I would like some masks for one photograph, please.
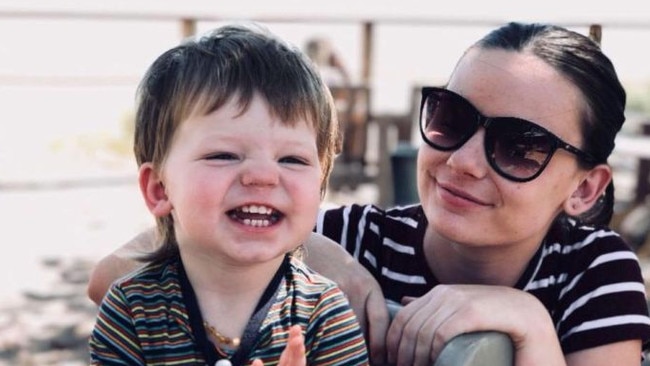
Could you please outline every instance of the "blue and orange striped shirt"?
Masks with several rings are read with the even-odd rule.
[[[151,264],[139,271],[115,283],[108,292],[100,306],[96,324],[90,338],[91,363],[105,365],[206,365],[206,357],[198,346],[192,331],[188,308],[182,292],[179,274],[180,259],[176,258],[160,263]],[[368,358],[365,342],[357,320],[342,292],[333,282],[312,272],[299,259],[291,258],[289,274],[283,278],[267,315],[261,324],[257,339],[248,357],[246,364],[257,358],[261,359],[265,366],[277,365],[279,357],[287,342],[290,326],[297,324],[301,325],[305,338],[307,365],[368,365]]]

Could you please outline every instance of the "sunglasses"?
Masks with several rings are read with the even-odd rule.
[[[576,155],[580,159],[589,164],[595,164],[596,160],[592,156],[562,140],[551,132],[532,122],[514,117],[487,117],[482,115],[467,99],[447,89],[432,87],[423,87],[420,111],[420,132],[425,142],[433,148],[442,151],[450,151],[458,149],[473,136],[480,126],[485,129],[484,146],[488,163],[501,176],[511,181],[522,182],[531,181],[540,175],[557,149],[561,148]]]

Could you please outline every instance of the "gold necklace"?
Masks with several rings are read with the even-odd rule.
[[[203,321],[203,325],[213,338],[216,341],[221,344],[223,344],[229,347],[236,348],[240,345],[240,338],[238,337],[234,338],[230,338],[219,333],[216,328],[211,325],[206,321]]]

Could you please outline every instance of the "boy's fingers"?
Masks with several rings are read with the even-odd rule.
[[[306,359],[305,354],[306,352],[303,338],[301,326],[293,325],[290,330],[288,343],[280,358],[279,365],[282,366],[306,366]]]

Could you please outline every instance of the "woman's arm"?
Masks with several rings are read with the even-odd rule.
[[[137,260],[142,254],[152,252],[157,244],[155,227],[139,234],[123,245],[115,251],[100,260],[94,267],[90,275],[87,291],[88,296],[95,304],[99,305],[113,282],[119,278],[138,268],[142,267],[144,263]]]
[[[535,297],[525,292],[507,287],[475,285],[439,285],[420,298],[406,300],[407,304],[398,312],[389,329],[386,340],[389,362],[397,362],[397,365],[430,365],[437,358],[445,344],[457,335],[479,331],[499,331],[509,335],[514,345],[516,365],[566,365],[564,357],[551,319],[546,309]]]
[[[438,285],[424,296],[416,299],[406,299],[406,305],[398,313],[390,327],[387,337],[388,360],[401,365],[431,364],[437,357],[446,343],[459,334],[477,331],[498,331],[508,334],[513,341],[515,354],[515,365],[568,365],[572,366],[609,365],[615,360],[617,365],[639,365],[641,358],[641,340],[632,340],[613,343],[572,353],[564,356],[553,323],[545,307],[533,296],[525,292],[507,287],[472,285]]]

